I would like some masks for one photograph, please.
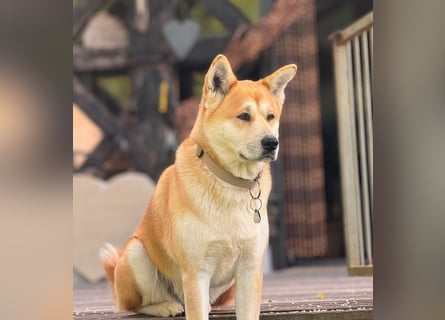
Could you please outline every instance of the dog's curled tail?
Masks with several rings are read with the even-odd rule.
[[[99,254],[102,261],[106,276],[112,288],[114,287],[114,271],[117,264],[123,253],[122,250],[117,249],[107,242],[104,247],[100,250]]]

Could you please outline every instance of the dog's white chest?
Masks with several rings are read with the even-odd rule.
[[[217,242],[210,243],[204,259],[208,264],[208,270],[211,275],[211,286],[218,286],[223,285],[231,281],[234,276],[237,263],[238,259],[242,252],[241,245],[237,243],[226,241],[215,241]]]
[[[217,286],[224,285],[233,280],[238,263],[245,263],[260,264],[266,241],[263,232],[267,232],[267,222],[266,220],[259,224],[254,223],[253,218],[253,213],[246,206],[229,209],[224,210],[215,208],[216,211],[208,215],[205,219],[201,219],[191,216],[181,223],[183,230],[182,234],[185,238],[184,243],[186,250],[190,255],[190,260],[195,262],[198,268],[209,275],[211,286]]]
[[[203,254],[201,266],[205,265],[207,269],[206,271],[210,279],[210,288],[216,289],[225,287],[233,282],[240,264],[245,264],[247,263],[255,265],[260,264],[259,260],[261,256],[260,251],[261,251],[260,244],[256,236],[250,238],[246,238],[230,239],[226,238],[216,239],[208,242],[206,250]]]

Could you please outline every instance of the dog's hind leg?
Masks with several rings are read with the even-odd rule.
[[[133,311],[156,316],[173,316],[183,312],[184,308],[180,302],[175,299],[169,288],[167,281],[159,273],[159,272],[148,256],[143,245],[138,239],[134,238],[127,246],[125,252],[126,257],[139,293],[141,297],[140,303],[136,308],[132,308]]]

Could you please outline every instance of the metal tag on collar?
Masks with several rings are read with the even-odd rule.
[[[258,188],[258,194],[256,195],[253,194],[251,189],[249,189],[250,197],[251,195],[250,204],[249,202],[250,207],[254,212],[254,222],[258,224],[259,223],[261,222],[261,214],[260,210],[262,207],[262,201],[260,197],[261,195],[261,187],[259,181],[259,179],[255,179],[256,184],[257,182]]]
[[[261,222],[261,215],[259,210],[257,209],[255,209],[254,214],[254,222],[258,224],[259,223]]]

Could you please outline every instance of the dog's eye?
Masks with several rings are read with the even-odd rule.
[[[249,114],[245,112],[237,116],[238,119],[245,121],[250,121],[251,117],[250,114]]]
[[[276,118],[275,117],[273,114],[269,114],[268,116],[267,114],[267,121],[270,121]]]

